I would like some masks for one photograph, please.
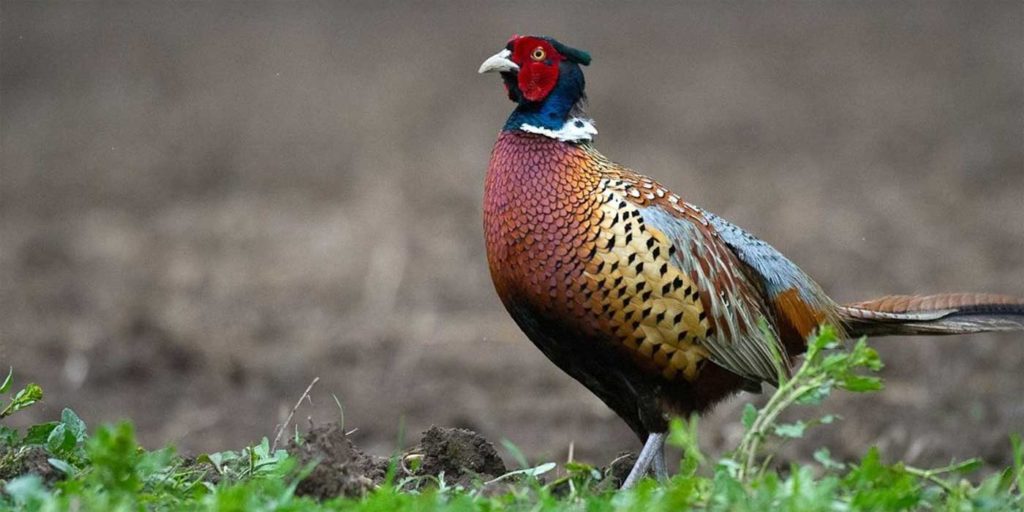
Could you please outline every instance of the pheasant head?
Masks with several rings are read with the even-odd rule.
[[[591,140],[596,132],[591,121],[583,114],[585,80],[580,66],[589,64],[591,59],[588,53],[565,45],[550,37],[517,35],[511,38],[504,49],[486,60],[479,69],[480,73],[497,72],[501,74],[509,99],[517,105],[505,125],[504,130],[520,130],[547,135],[561,140],[576,141]]]

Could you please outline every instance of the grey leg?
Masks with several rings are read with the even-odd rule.
[[[663,437],[663,441],[659,444],[659,448],[654,458],[653,467],[656,478],[663,483],[669,479],[669,476],[666,463],[664,446],[665,446]]]
[[[661,456],[662,464],[664,466],[663,451],[664,443],[666,434],[662,432],[660,433],[650,433],[638,457],[636,462],[625,481],[622,485],[621,489],[628,489],[634,487],[648,472],[657,459]]]

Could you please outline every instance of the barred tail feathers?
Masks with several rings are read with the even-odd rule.
[[[931,295],[892,295],[861,302],[839,306],[839,314],[852,337],[869,336],[929,334],[927,335],[957,334],[996,331],[1024,331],[1024,299],[1004,295],[969,293],[947,293]]]

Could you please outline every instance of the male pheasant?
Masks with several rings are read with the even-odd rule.
[[[791,358],[805,351],[806,338],[819,324],[830,323],[848,336],[902,334],[946,334],[1024,329],[1024,300],[1006,296],[962,293],[925,296],[891,296],[850,305],[837,304],[808,276],[774,248],[719,217],[689,203],[651,179],[606,159],[591,144],[596,131],[583,112],[584,78],[580,66],[590,64],[590,55],[548,37],[514,36],[503,50],[483,62],[479,72],[500,72],[509,98],[517,105],[498,136],[489,165],[484,194],[484,223],[489,267],[496,290],[514,320],[549,359],[588,388],[623,419],[645,444],[624,486],[631,486],[652,468],[659,477],[666,476],[663,449],[668,417],[702,412],[730,394],[776,381],[775,352]],[[767,336],[759,326],[763,318],[770,330]]]

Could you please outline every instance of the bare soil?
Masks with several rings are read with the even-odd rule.
[[[314,470],[298,484],[297,494],[327,499],[339,496],[360,496],[384,482],[390,468],[394,483],[410,487],[437,486],[442,479],[449,486],[460,485],[468,489],[474,484],[492,480],[508,472],[493,444],[474,432],[468,430],[433,426],[422,434],[420,444],[402,453],[396,453],[390,458],[373,456],[361,451],[337,423],[330,423],[313,429],[302,435],[300,442],[290,441],[287,450],[299,460],[301,468],[315,463]]]
[[[590,4],[353,5],[346,3],[124,3],[4,2],[0,49],[0,368],[14,366],[19,381],[37,381],[47,393],[45,403],[10,418],[18,426],[55,418],[70,405],[91,425],[130,417],[149,448],[172,442],[187,454],[239,448],[275,431],[310,380],[322,379],[297,415],[323,422],[338,421],[337,395],[354,435],[322,432],[325,455],[353,459],[349,440],[381,458],[418,443],[415,434],[435,425],[469,428],[494,441],[508,438],[534,461],[577,459],[601,464],[640,444],[607,408],[547,361],[521,334],[495,298],[484,259],[479,201],[490,146],[510,107],[497,80],[474,72],[513,33],[547,33],[593,53],[587,87],[603,153],[667,183],[675,192],[765,238],[802,266],[841,302],[891,293],[973,291],[1024,293],[1024,4],[1009,2]],[[838,458],[856,457],[875,444],[889,456],[922,466],[979,455],[992,467],[1009,463],[1009,434],[1024,431],[1024,337],[1007,334],[875,340],[885,362],[886,391],[869,396],[838,396],[826,406],[845,419],[785,448],[780,461],[805,460],[823,444]],[[742,403],[761,398],[743,394],[704,418],[701,442],[714,454],[735,445]]]
[[[443,473],[449,482],[468,486],[473,479],[481,478],[488,480],[506,474],[507,468],[492,443],[471,430],[454,428],[444,428],[433,426],[423,434],[419,450],[422,454],[422,464],[416,473],[435,476]]]
[[[50,464],[48,460],[50,457],[45,448],[36,446],[15,450],[0,448],[0,481],[8,481],[19,476],[31,474],[40,477],[44,484],[51,485],[64,477],[63,473]]]
[[[519,475],[509,475],[509,470],[492,442],[468,429],[432,426],[422,433],[419,444],[389,458],[369,455],[358,448],[337,423],[330,423],[313,429],[301,436],[301,442],[290,441],[286,449],[300,461],[302,467],[314,464],[314,470],[298,484],[297,493],[327,500],[339,496],[358,497],[385,482],[390,470],[394,483],[406,489],[430,487],[441,485],[474,488],[484,484],[483,492],[498,492],[515,483]],[[623,482],[636,459],[636,453],[623,453],[599,471],[602,477],[601,485],[617,488]],[[546,481],[551,475],[538,475],[541,482]]]
[[[301,481],[296,489],[297,495],[310,496],[326,499],[338,496],[360,496],[383,482],[388,468],[388,459],[369,455],[359,450],[335,422],[326,426],[313,429],[304,435],[300,443],[290,441],[287,449],[299,462],[301,468],[315,463],[314,468],[308,476]]]

